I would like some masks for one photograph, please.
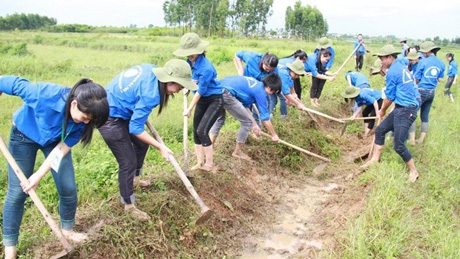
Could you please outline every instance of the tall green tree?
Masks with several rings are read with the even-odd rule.
[[[285,19],[285,29],[295,36],[304,39],[311,40],[322,36],[328,33],[328,26],[327,22],[323,17],[322,13],[315,7],[309,6],[311,5],[302,6],[302,2],[300,0],[295,3],[293,8],[289,6],[286,10]]]

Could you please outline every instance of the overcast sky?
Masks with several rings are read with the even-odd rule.
[[[321,12],[329,25],[329,33],[354,34],[360,33],[371,36],[379,36],[394,35],[399,38],[406,37],[416,39],[432,38],[436,36],[449,39],[460,37],[460,0],[439,0],[431,2],[416,0],[320,0],[302,0],[302,5],[316,6]],[[32,13],[57,18],[58,24],[71,23],[76,23],[101,26],[128,26],[135,23],[138,27],[145,27],[151,24],[155,26],[165,26],[162,8],[164,0],[14,0],[0,0],[0,16],[16,13]],[[269,18],[268,29],[284,28],[284,17],[287,6],[293,6],[297,0],[275,0],[273,8],[274,14]]]

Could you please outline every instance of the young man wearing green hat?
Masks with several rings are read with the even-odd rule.
[[[409,168],[409,181],[414,182],[418,179],[419,175],[416,169],[413,157],[405,145],[405,141],[407,140],[410,127],[417,115],[417,111],[419,107],[419,97],[413,77],[404,64],[396,61],[397,56],[400,52],[395,49],[392,45],[385,45],[376,55],[381,61],[384,68],[388,68],[386,76],[386,87],[385,91],[386,99],[384,99],[383,104],[379,112],[379,116],[383,117],[392,103],[395,103],[395,108],[382,122],[376,129],[375,133],[374,148],[374,152],[370,160],[360,167],[361,172],[365,170],[371,165],[379,161],[383,147],[385,143],[385,134],[391,131],[394,131],[394,149],[401,157]]]
[[[421,120],[421,133],[419,139],[415,142],[421,144],[426,136],[428,128],[429,113],[435,96],[435,90],[439,81],[444,77],[445,63],[435,56],[440,48],[430,41],[426,41],[421,44],[420,49],[424,57],[418,64],[417,69],[414,75],[418,86],[418,90],[421,96],[420,118]],[[415,137],[415,124],[411,129]]]

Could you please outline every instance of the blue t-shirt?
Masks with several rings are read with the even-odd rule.
[[[354,54],[356,57],[356,53],[358,53],[358,52],[362,54],[363,55],[367,54],[366,53],[365,47],[361,44],[360,46]],[[360,43],[359,40],[357,40],[354,42],[354,46],[353,49],[355,49],[359,44]]]
[[[349,80],[348,79],[347,77],[350,77],[351,84],[356,87],[361,88],[366,88],[370,87],[370,83],[366,76],[364,74],[357,72],[347,72],[345,75],[345,79]]]
[[[50,83],[31,83],[26,79],[15,76],[0,76],[0,91],[10,95],[18,96],[22,98],[25,103],[13,114],[13,121],[19,131],[40,145],[44,146],[61,140],[63,121],[65,118],[65,106],[66,100],[71,89],[68,87]],[[79,141],[86,124],[82,123],[75,123],[73,119],[69,119],[66,131],[65,144],[70,147],[76,145]]]
[[[290,58],[285,58],[279,59],[278,66],[277,65],[278,70],[281,68],[286,67],[286,66],[288,63],[291,64],[296,60],[294,57],[288,57]]]
[[[377,101],[381,99],[382,97],[381,91],[375,89],[367,88],[362,88],[360,92],[355,101],[357,107],[360,107],[364,105],[373,105],[375,101]]]
[[[438,58],[432,54],[425,58],[420,60],[418,64],[416,73],[414,75],[415,79],[419,80],[418,87],[428,90],[434,90],[437,86],[438,82],[438,78],[443,78],[444,76],[445,64]]]
[[[451,60],[448,67],[448,71],[447,76],[450,77],[456,77],[454,76],[458,75],[458,66],[455,60]]]
[[[129,127],[129,133],[138,135],[144,131],[144,125],[153,109],[160,103],[159,81],[151,69],[157,66],[150,64],[143,64],[129,68],[117,75],[106,87],[107,95],[110,111],[110,117],[119,118],[126,120],[130,120]]]
[[[330,58],[327,62],[323,64],[326,69],[329,71],[332,66],[334,62],[335,58],[335,50],[330,46],[326,48],[328,49],[326,50],[329,50],[331,54]],[[317,54],[319,53],[320,49],[315,49],[314,54],[318,55]]]
[[[318,75],[319,73],[317,66],[318,56],[319,55],[314,54],[310,54],[309,53],[307,62],[304,63],[305,71],[307,72],[311,72],[312,76],[314,77]]]
[[[291,76],[290,75],[290,69],[287,67],[279,67],[278,71],[278,75],[279,75],[282,82],[281,91],[284,95],[288,95],[291,94],[290,88],[294,87],[294,82]]]
[[[215,68],[209,60],[203,55],[199,55],[193,66],[189,60],[187,60],[192,69],[192,78],[198,86],[198,90],[197,91],[201,96],[206,97],[212,95],[219,94],[223,94],[223,88],[220,84],[219,80],[217,78],[217,72]]]
[[[386,77],[386,88],[384,92],[387,99],[401,106],[407,107],[414,106],[419,107],[419,100],[418,102],[419,94],[414,79],[412,75],[405,65],[401,62],[394,61],[390,66],[387,72]]]
[[[235,54],[235,55],[243,61],[246,65],[244,68],[244,76],[252,77],[259,81],[263,78],[270,73],[274,72],[278,72],[277,71],[276,67],[275,70],[268,72],[259,70],[259,64],[264,54],[250,51],[240,51]]]
[[[261,120],[266,121],[270,120],[270,115],[268,107],[267,94],[264,87],[263,83],[258,81],[251,77],[239,76],[231,76],[225,77],[221,80],[221,84],[247,108],[252,108],[252,104],[255,103],[259,111]]]

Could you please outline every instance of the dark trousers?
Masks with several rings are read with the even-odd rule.
[[[319,99],[321,95],[323,88],[326,82],[326,80],[315,78],[317,77],[312,77],[312,83],[310,91],[310,98],[313,99]]]
[[[212,145],[212,142],[209,136],[209,132],[211,128],[219,116],[223,107],[223,100],[222,93],[218,95],[213,95],[205,97],[201,97],[196,106],[193,120],[194,132],[193,131],[194,139],[194,143],[198,145],[205,147]]]
[[[385,134],[391,131],[394,131],[393,146],[395,151],[400,155],[404,162],[408,162],[413,157],[405,145],[405,141],[407,140],[409,132],[410,127],[416,118],[417,114],[418,107],[404,107],[396,105],[395,109],[388,115],[376,129],[375,134],[375,144],[383,146],[385,142]]]
[[[357,70],[361,70],[363,66],[363,62],[364,54],[361,52],[356,52],[356,60],[355,65],[356,63],[355,68]]]
[[[141,141],[135,136],[129,133],[129,120],[125,120],[118,118],[114,118],[110,117],[106,123],[102,126],[99,129],[101,135],[111,150],[119,165],[118,174],[119,189],[123,204],[130,204],[134,203],[134,176],[138,176],[140,174],[149,145]]]
[[[368,105],[363,109],[362,114],[363,117],[372,117],[376,116],[374,105],[372,104],[373,105]],[[368,129],[373,129],[373,128],[375,124],[375,119],[370,119],[372,120],[364,120],[364,123],[368,123]],[[383,101],[383,99],[380,99],[376,102],[378,102],[378,107],[381,108]]]
[[[296,79],[294,81],[294,88],[295,92],[300,100],[301,98],[302,87],[301,85],[300,78]]]

